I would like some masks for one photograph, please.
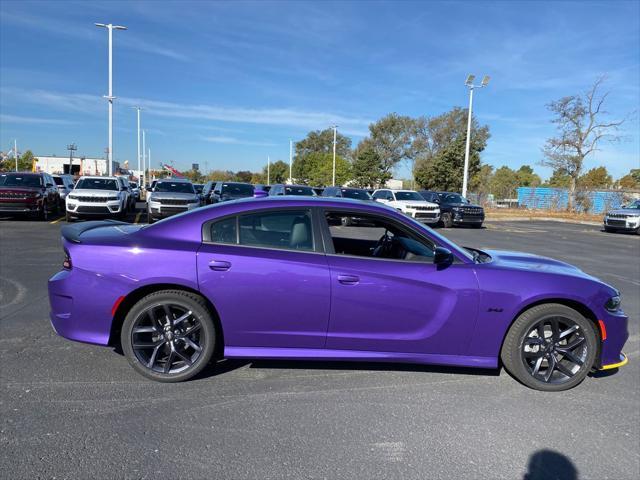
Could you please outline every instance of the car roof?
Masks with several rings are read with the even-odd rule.
[[[117,180],[118,177],[116,176],[81,176],[80,179],[104,179]]]

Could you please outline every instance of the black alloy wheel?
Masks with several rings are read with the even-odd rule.
[[[570,389],[582,382],[594,364],[598,348],[598,337],[593,323],[575,310],[564,305],[556,304],[543,304],[531,308],[519,316],[509,329],[502,348],[501,359],[506,370],[522,383],[534,389],[546,391],[558,391]]]
[[[187,380],[201,371],[211,359],[215,344],[215,329],[211,315],[203,299],[197,295],[184,291],[174,290],[157,292],[148,295],[138,302],[129,312],[125,319],[121,334],[122,348],[129,362],[138,372],[147,377],[158,381],[171,382]]]

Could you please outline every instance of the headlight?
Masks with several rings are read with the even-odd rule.
[[[620,309],[621,301],[621,295],[617,295],[612,297],[605,303],[605,307],[608,311],[612,312],[616,312]]]
[[[119,200],[119,197],[117,196],[109,196],[108,199],[108,201],[115,201]]]

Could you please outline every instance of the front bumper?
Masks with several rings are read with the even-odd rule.
[[[427,224],[435,224],[439,222],[440,218],[440,211],[438,210],[433,211],[423,210],[406,209],[403,213],[404,213],[417,221]]]
[[[158,219],[161,218],[165,218],[177,214],[196,209],[196,208],[200,207],[200,203],[191,203],[183,205],[164,205],[159,202],[148,202],[148,212],[152,218]]]
[[[600,366],[600,370],[607,370],[619,368],[626,365],[628,362],[628,358],[623,352],[621,353],[620,354],[620,362],[604,365]]]
[[[68,198],[66,199],[66,211],[72,216],[78,217],[83,216],[101,216],[116,215],[121,213],[121,205],[119,200],[111,201],[104,203],[82,202]]]
[[[5,203],[0,205],[0,213],[17,214],[21,214],[34,213],[38,211],[40,207],[38,203],[26,204],[28,203]]]
[[[640,226],[640,220],[638,217],[634,217],[620,218],[621,217],[611,218],[606,215],[603,222],[605,227],[617,229],[622,230],[637,230]]]
[[[629,336],[628,327],[628,317],[621,311],[613,313],[603,310],[600,312],[594,312],[600,317],[598,321],[601,341],[600,358],[596,361],[595,369],[611,369],[620,367],[627,363],[627,359],[622,350]]]
[[[452,220],[454,224],[461,225],[475,225],[484,223],[485,218],[484,211],[480,214],[471,214],[467,212],[454,210],[452,213]]]

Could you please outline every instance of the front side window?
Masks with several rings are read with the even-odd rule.
[[[329,228],[335,254],[384,259],[403,260],[407,261],[433,263],[435,245],[431,242],[418,236],[405,227],[400,227],[395,223],[374,215],[360,215],[343,212],[334,212],[328,211],[325,215]]]
[[[277,212],[271,211],[243,215],[239,216],[239,241],[241,245],[294,250],[312,251],[314,247],[312,231],[311,213],[305,210]]]
[[[119,190],[117,181],[113,179],[89,178],[85,178],[80,180],[76,186],[77,189],[85,189],[108,190]]]

